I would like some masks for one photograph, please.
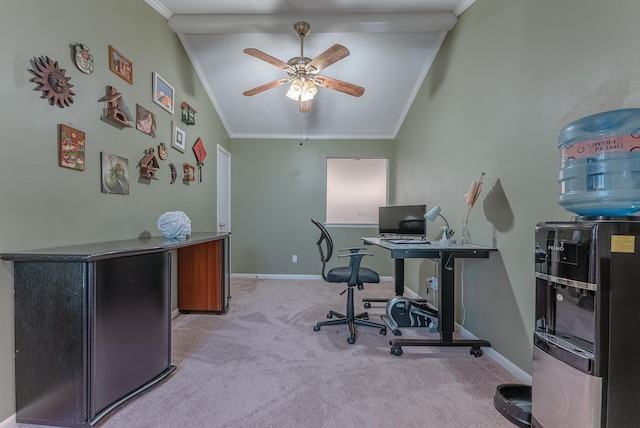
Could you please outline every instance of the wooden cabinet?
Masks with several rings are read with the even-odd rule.
[[[178,249],[178,307],[181,312],[198,311],[205,311],[217,313],[225,313],[228,308],[229,286],[229,264],[228,235],[224,238]]]
[[[195,300],[204,302],[197,310],[226,311],[229,289],[228,234],[201,232],[186,240],[167,240],[161,237],[90,244],[2,254],[2,259],[13,261],[14,281],[16,422],[39,425],[74,427],[91,427],[127,401],[158,384],[177,369],[171,363],[171,249],[184,255],[178,274],[183,284],[188,291],[193,284]]]

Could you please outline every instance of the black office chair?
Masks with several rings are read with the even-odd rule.
[[[362,259],[365,255],[373,255],[362,251],[364,248],[354,248],[340,249],[349,253],[341,254],[337,257],[349,257],[349,266],[332,268],[325,273],[327,263],[331,258],[333,250],[333,241],[325,227],[318,221],[310,219],[320,230],[321,234],[316,244],[319,250],[322,263],[322,278],[328,283],[347,283],[347,289],[340,294],[347,293],[346,315],[332,310],[327,314],[327,318],[338,318],[318,323],[314,326],[314,331],[319,331],[322,326],[347,324],[351,335],[346,341],[350,344],[354,344],[356,339],[356,325],[379,328],[382,335],[386,335],[386,326],[369,321],[367,311],[356,315],[354,309],[353,287],[357,286],[359,290],[364,288],[364,283],[380,283],[380,278],[376,272],[368,268],[360,267]]]

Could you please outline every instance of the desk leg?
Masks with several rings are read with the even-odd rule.
[[[394,259],[395,265],[395,292],[397,296],[402,296],[404,292],[404,286],[405,282],[404,277],[404,259]]]
[[[391,354],[398,356],[403,355],[402,346],[471,346],[470,354],[476,357],[482,356],[483,353],[480,347],[491,347],[488,341],[479,339],[475,340],[453,340],[455,317],[454,309],[455,307],[455,258],[452,252],[443,251],[440,256],[440,264],[439,268],[440,282],[440,286],[438,316],[438,326],[440,333],[440,339],[396,339],[389,342],[391,346]],[[402,278],[404,282],[404,272],[402,271]],[[396,260],[396,268],[398,268],[398,260]],[[398,288],[398,283],[396,283],[396,291]],[[405,269],[402,263],[402,270]],[[395,280],[398,281],[398,275]]]
[[[453,339],[455,312],[455,259],[451,253],[444,252],[440,260],[439,265],[440,287],[438,311],[438,325],[440,332],[440,336],[442,343],[451,343]]]
[[[396,296],[402,296],[404,292],[404,259],[394,259],[395,271],[394,287]],[[387,303],[391,299],[377,298],[363,298],[362,300],[364,303],[364,308],[367,309],[371,308],[371,302],[382,303]]]

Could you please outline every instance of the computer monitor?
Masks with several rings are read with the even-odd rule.
[[[419,205],[387,206],[379,207],[379,235],[384,236],[388,235],[413,236],[426,236],[426,231],[424,214],[426,213],[426,203]]]

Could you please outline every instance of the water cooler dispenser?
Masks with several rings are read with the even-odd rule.
[[[536,278],[531,420],[532,426],[545,428],[628,427],[640,427],[640,217],[592,217],[580,216],[571,221],[538,223],[535,231],[536,247],[535,274]]]

